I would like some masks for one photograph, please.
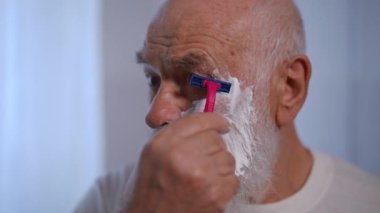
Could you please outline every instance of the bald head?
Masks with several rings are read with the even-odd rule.
[[[304,53],[305,49],[305,39],[302,21],[298,10],[292,0],[210,0],[206,1],[198,0],[169,0],[163,6],[151,24],[148,39],[153,37],[170,38],[174,38],[167,43],[169,45],[185,40],[197,33],[201,36],[205,36],[216,40],[218,51],[225,51],[229,52],[231,57],[236,56],[244,60],[248,63],[260,61],[262,67],[255,64],[250,64],[252,69],[258,69],[263,70],[262,66],[266,66],[266,70],[273,70],[275,66],[290,55]],[[219,44],[224,47],[229,46],[228,49],[224,48],[219,48]]]

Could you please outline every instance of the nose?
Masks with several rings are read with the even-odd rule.
[[[179,95],[179,91],[178,87],[174,83],[168,82],[162,82],[160,88],[152,101],[150,109],[145,118],[147,125],[153,128],[157,128],[161,127],[178,119],[181,117],[181,112],[187,109],[190,105],[189,101]]]

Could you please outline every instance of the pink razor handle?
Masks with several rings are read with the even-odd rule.
[[[207,88],[207,93],[206,102],[204,110],[204,112],[213,112],[214,110],[215,103],[217,90],[220,89],[221,85],[220,83],[206,80],[204,80],[203,85],[203,86]]]
[[[193,73],[190,79],[190,85],[194,87],[201,88],[207,88],[207,92],[206,103],[204,110],[204,112],[213,112],[214,110],[216,95],[217,92],[221,92],[228,93],[230,92],[231,86],[232,84],[228,82],[202,76]]]

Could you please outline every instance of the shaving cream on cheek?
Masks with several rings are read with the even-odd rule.
[[[238,79],[233,77],[229,77],[221,80],[231,82],[232,85],[230,93],[217,93],[216,102],[214,111],[220,114],[230,122],[230,131],[222,136],[227,148],[235,158],[236,166],[235,174],[238,176],[244,176],[245,173],[251,162],[252,144],[254,140],[252,132],[252,123],[256,123],[257,119],[255,116],[253,104],[253,90],[252,86],[244,89],[240,88],[240,83]],[[182,114],[184,115],[194,112],[202,112],[205,104],[205,99],[199,101],[195,101],[192,108]]]
[[[232,88],[230,94],[218,94],[215,110],[229,120],[230,124],[230,131],[222,136],[227,148],[235,158],[236,166],[235,174],[238,176],[244,176],[247,169],[250,165],[251,161],[252,146],[253,140],[252,127],[252,123],[256,122],[257,118],[254,117],[254,110],[252,101],[253,97],[253,87],[248,87],[243,89],[240,87],[240,83],[237,78],[232,78],[230,77],[226,80],[232,83]]]

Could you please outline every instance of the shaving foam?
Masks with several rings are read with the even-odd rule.
[[[236,212],[236,205],[243,203],[257,203],[261,202],[267,192],[271,189],[272,167],[276,159],[278,137],[278,130],[275,124],[271,121],[268,109],[265,104],[267,100],[264,92],[254,94],[254,90],[258,87],[248,86],[243,88],[239,80],[234,77],[229,76],[226,78],[220,78],[217,80],[227,81],[232,83],[230,93],[217,93],[214,111],[220,114],[230,122],[230,131],[222,136],[229,152],[234,156],[236,164],[235,167],[235,174],[240,178],[240,187],[239,191],[229,206],[232,212]],[[183,113],[183,115],[194,112],[202,112],[205,104],[206,100],[200,100],[193,103],[193,107],[187,111]],[[214,72],[215,76],[220,76],[217,70]]]
[[[216,99],[215,107],[214,111],[220,114],[230,122],[230,131],[222,136],[227,148],[235,158],[236,166],[235,174],[238,176],[243,176],[250,163],[250,155],[252,147],[251,144],[253,140],[253,137],[250,124],[258,118],[252,117],[254,108],[253,107],[253,87],[247,87],[242,90],[239,80],[234,77],[229,77],[221,80],[230,82],[232,85],[230,93],[218,93]],[[183,113],[183,115],[194,112],[202,112],[206,101],[203,98],[202,100],[193,102],[193,107],[189,110]]]

